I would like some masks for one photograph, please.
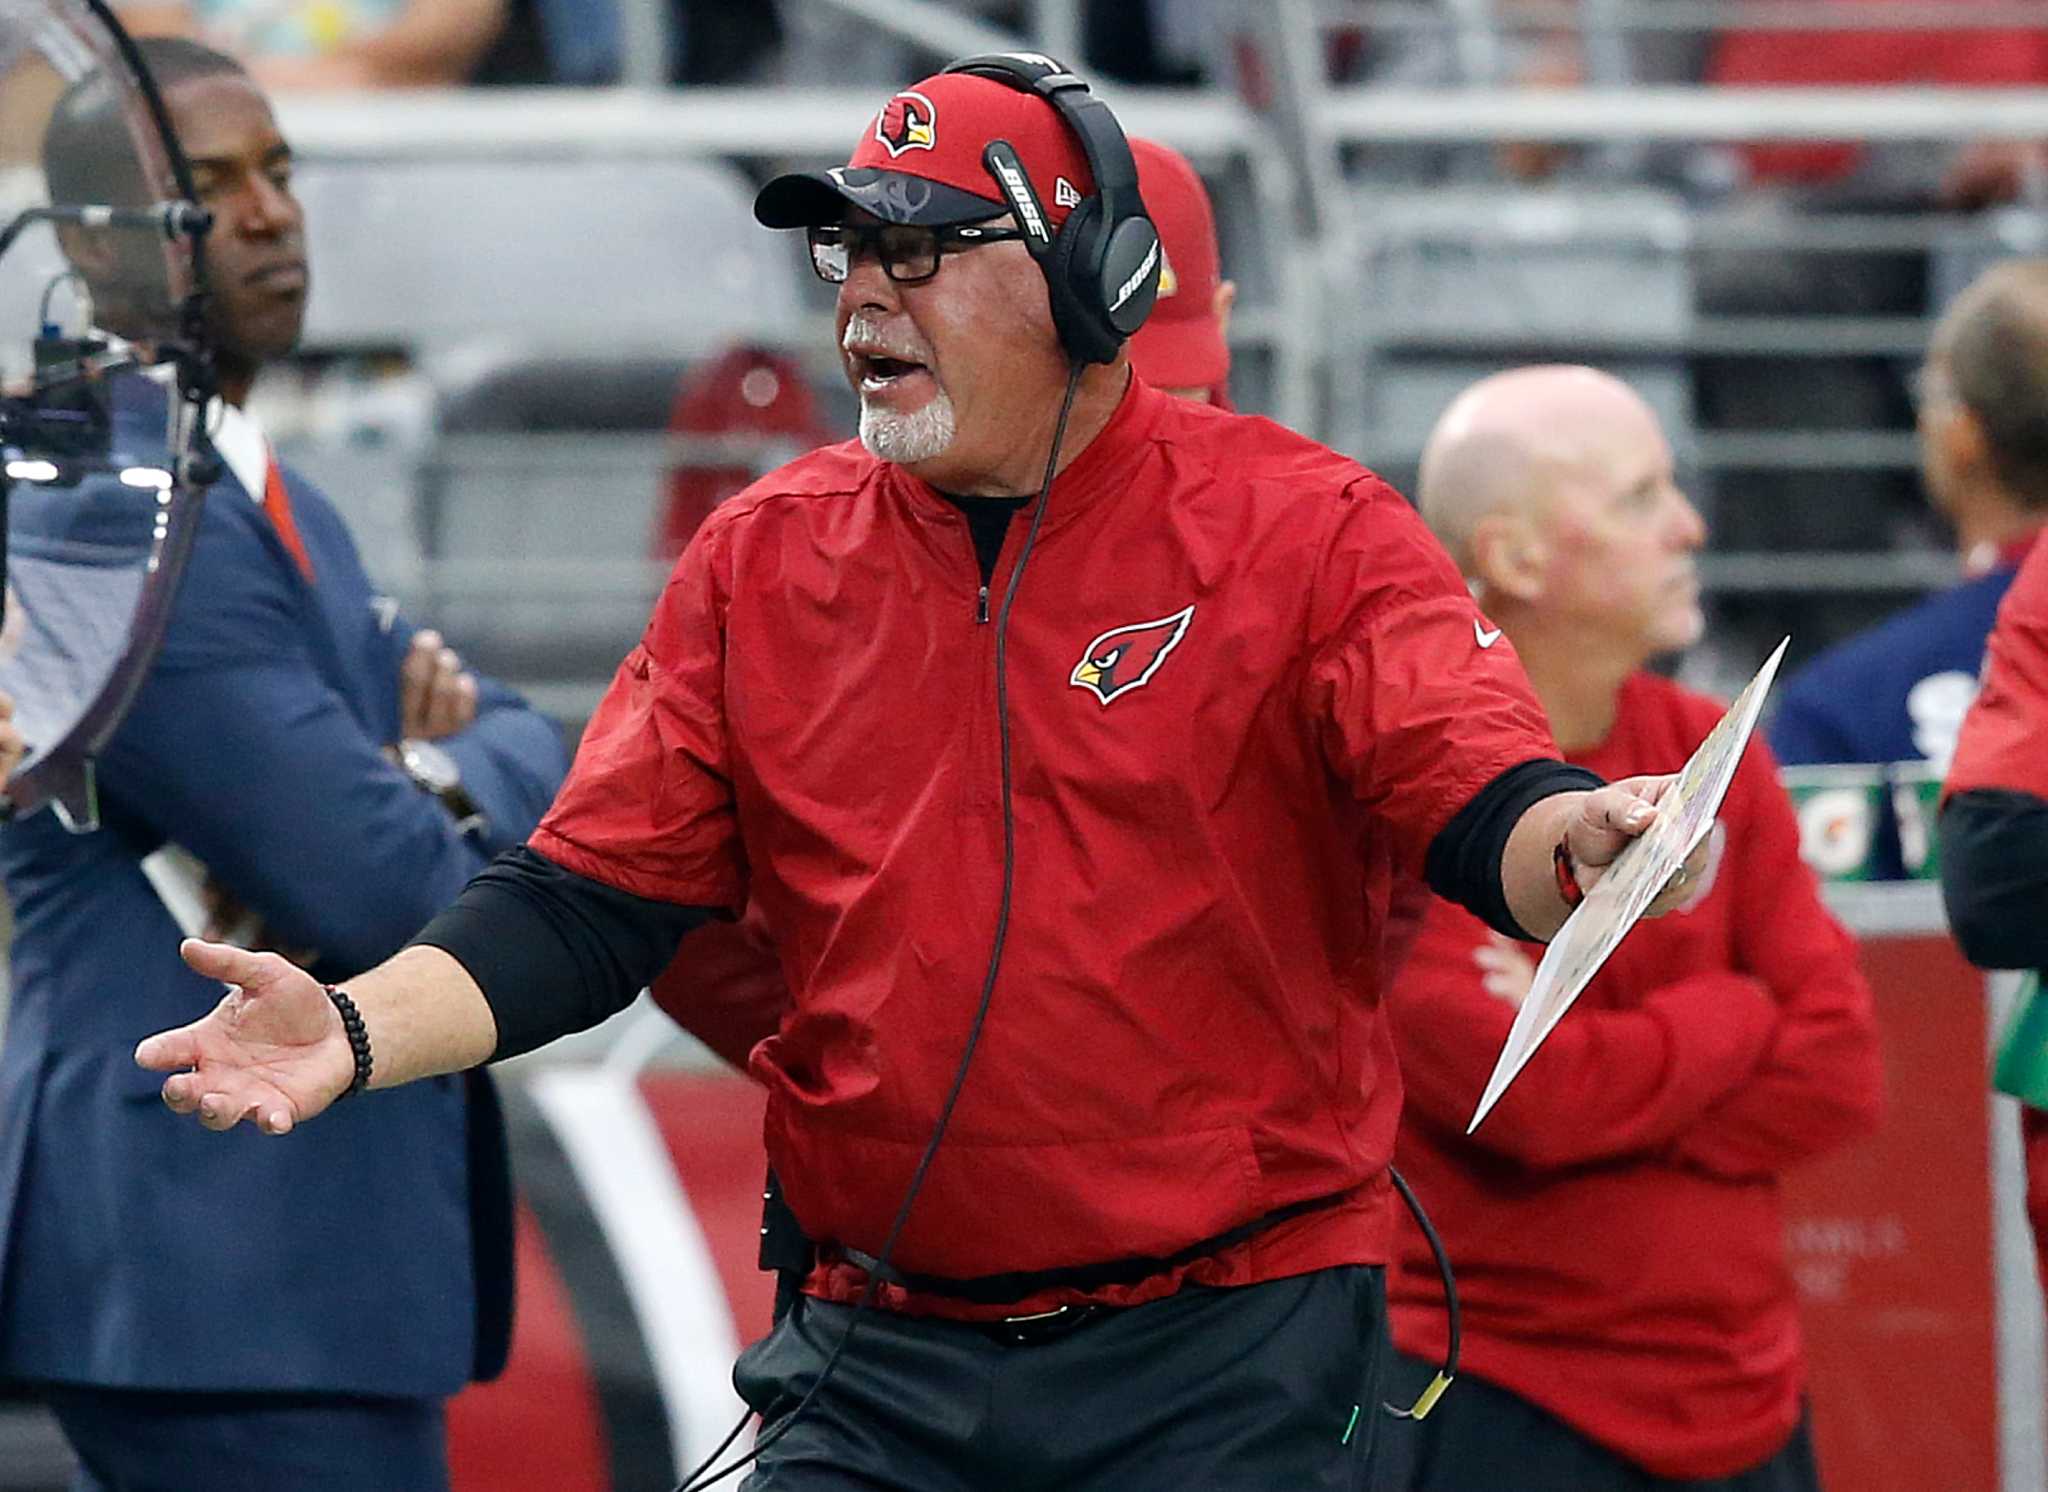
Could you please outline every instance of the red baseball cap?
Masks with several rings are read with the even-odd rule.
[[[1212,206],[1200,177],[1185,158],[1167,146],[1135,136],[1129,142],[1137,166],[1141,197],[1161,239],[1162,251],[1161,287],[1149,317],[1128,341],[1131,363],[1142,380],[1161,388],[1220,388],[1228,379],[1231,357],[1215,311],[1215,296],[1221,280],[1220,259]]]
[[[991,140],[1007,140],[1016,151],[1054,229],[1095,188],[1079,140],[1048,101],[992,79],[963,73],[934,75],[894,94],[867,124],[845,167],[781,175],[764,185],[753,206],[757,220],[769,228],[797,228],[840,222],[852,206],[887,222],[939,226],[985,220],[1010,210],[981,155]]]

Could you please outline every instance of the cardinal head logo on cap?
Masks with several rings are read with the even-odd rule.
[[[924,94],[909,89],[893,96],[877,115],[874,129],[875,137],[894,159],[910,149],[934,150],[936,141],[934,106]]]

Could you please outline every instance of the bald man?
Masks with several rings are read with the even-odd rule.
[[[1783,1250],[1777,1179],[1787,1168],[1872,1130],[1880,1112],[1881,1076],[1870,1002],[1847,935],[1823,907],[1767,749],[1756,741],[1736,774],[1701,884],[1681,909],[1626,941],[1475,1136],[1462,1130],[1529,985],[1540,948],[1499,937],[1457,907],[1434,900],[1389,1004],[1407,1097],[1396,1158],[1435,1219],[1458,1271],[1464,1305],[1463,1376],[1429,1419],[1391,1432],[1392,1475],[1380,1485],[1419,1492],[1600,1492],[1684,1486],[1694,1492],[1817,1492],[1794,1291]],[[1588,368],[1537,367],[1501,374],[1469,388],[1444,415],[1428,443],[1419,484],[1423,514],[1470,581],[1500,645],[1519,654],[1568,759],[1611,778],[1684,761],[1720,716],[1721,706],[1643,670],[1649,660],[1695,643],[1703,626],[1693,561],[1705,527],[1674,479],[1672,452],[1650,409],[1621,382]],[[1445,1345],[1440,1286],[1424,1241],[1409,1228],[1388,1281],[1400,1371],[1423,1383]]]

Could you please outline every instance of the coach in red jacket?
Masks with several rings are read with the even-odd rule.
[[[1153,311],[1125,345],[1133,375],[1165,393],[1230,410],[1228,326],[1237,286],[1222,275],[1213,206],[1199,174],[1182,154],[1161,143],[1133,136],[1129,142],[1145,207],[1158,230],[1162,253],[1161,282]],[[649,988],[654,1001],[714,1053],[744,1072],[755,1045],[775,1032],[792,999],[758,905],[750,906],[738,921],[711,923],[693,932]],[[1414,925],[1414,905],[1425,892],[1411,880],[1389,907],[1396,940]]]
[[[701,528],[586,733],[572,777],[531,842],[484,873],[412,948],[334,994],[274,958],[193,943],[193,965],[238,985],[212,1017],[142,1044],[174,1111],[280,1134],[344,1095],[525,1051],[622,1008],[701,920],[756,901],[788,975],[795,1009],[752,1061],[768,1090],[767,1153],[819,1258],[801,1302],[740,1361],[736,1382],[766,1418],[750,1488],[1194,1488],[1247,1492],[1363,1485],[1378,1415],[1388,1163],[1400,1101],[1378,967],[1383,908],[1398,869],[1519,936],[1548,937],[1567,915],[1561,881],[1590,879],[1653,820],[1664,778],[1610,785],[1560,761],[1524,675],[1408,505],[1366,470],[1273,424],[1170,398],[1134,379],[1120,350],[1082,365],[1017,224],[1097,212],[1122,171],[1095,116],[1103,191],[1070,123],[1034,91],[955,71],[894,95],[864,127],[848,168],[771,182],[756,205],[765,222],[806,228],[819,274],[839,285],[836,333],[861,404],[861,441],[804,456],[718,508]],[[1149,292],[1143,253],[1103,299]],[[1010,63],[1043,82],[1043,58]]]
[[[1395,1158],[1433,1216],[1459,1273],[1467,1373],[1428,1421],[1389,1433],[1402,1492],[1630,1492],[1681,1485],[1696,1492],[1819,1492],[1803,1416],[1804,1364],[1777,1190],[1781,1172],[1875,1127],[1882,1081],[1870,1000],[1848,937],[1822,904],[1766,746],[1754,740],[1726,798],[1704,878],[1684,904],[1622,946],[1486,1122],[1468,1139],[1463,1130],[1532,976],[1537,950],[1440,901],[1433,904],[1388,1006],[1408,1097]],[[1625,385],[1592,369],[1542,366],[1485,379],[1454,402],[1432,436],[1422,468],[1421,507],[1522,659],[1569,760],[1611,777],[1688,756],[1721,716],[1721,706],[1641,669],[1646,660],[1696,642],[1703,624],[1692,560],[1705,529],[1673,478],[1672,455],[1652,413]],[[1441,1286],[1422,1238],[1406,1227],[1389,1285],[1395,1343],[1417,1377],[1444,1347]]]

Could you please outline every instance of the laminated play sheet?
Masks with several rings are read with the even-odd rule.
[[[1544,954],[1466,1132],[1474,1130],[1660,891],[1710,830],[1747,744],[1790,638],[1782,641],[1693,754],[1659,806],[1659,817],[1649,830],[1626,847],[1564,923]]]

